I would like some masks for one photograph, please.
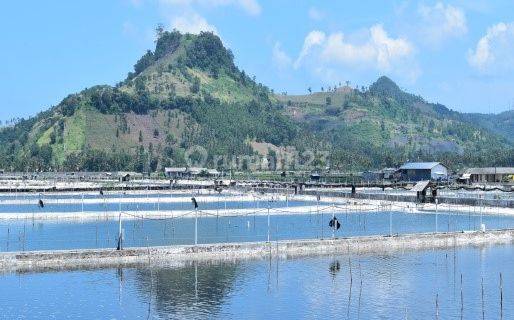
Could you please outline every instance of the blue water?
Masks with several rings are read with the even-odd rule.
[[[70,318],[93,319],[364,319],[436,319],[436,312],[440,319],[483,319],[500,319],[500,272],[503,278],[503,319],[514,319],[514,247],[510,245],[481,248],[464,248],[456,250],[431,250],[373,256],[341,255],[290,259],[252,260],[233,263],[210,263],[180,267],[146,266],[135,268],[108,269],[61,272],[9,274],[0,275],[0,319],[59,319]],[[461,310],[461,287],[463,306]]]
[[[0,204],[0,215],[3,213],[34,213],[57,212],[82,212],[80,211],[93,212],[119,211],[120,204],[116,203],[83,203],[79,202],[71,204],[67,203],[46,203],[42,209],[38,205],[38,199],[34,199],[34,204]],[[203,202],[199,201],[200,208],[205,210],[224,209],[240,209],[258,207],[267,207],[268,205],[272,208],[304,206],[309,205],[316,205],[316,201],[295,201],[297,200],[288,201],[274,201],[270,202],[266,201],[260,201],[258,205],[256,201],[241,201],[236,198],[231,198],[225,202],[222,197],[219,201]],[[121,203],[121,210],[134,212],[138,211],[177,210],[192,210],[193,207],[190,201],[182,202],[163,203],[158,201],[150,202],[135,202]]]
[[[64,222],[26,219],[28,220],[0,222],[0,251],[17,251],[55,249],[96,248],[115,248],[118,235],[118,219],[104,220],[89,220],[85,222],[69,221]],[[425,213],[421,214],[398,212],[370,212],[360,213],[336,214],[342,225],[341,229],[335,232],[335,237],[400,234],[419,232],[435,232],[437,219],[437,232],[471,230],[479,230],[481,219],[488,229],[514,228],[514,217],[497,215],[484,215],[460,214],[440,212],[438,215]],[[187,244],[194,244],[194,218],[175,218],[173,219],[147,219],[125,220],[123,223],[125,246],[149,246]],[[267,241],[268,229],[267,216],[257,216],[250,214],[245,216],[229,217],[203,217],[198,219],[198,243],[204,243],[258,241]],[[274,215],[270,216],[270,240],[332,238],[332,229],[327,225],[333,213],[326,211],[322,214]]]
[[[107,199],[123,197],[138,198],[167,198],[171,197],[175,198],[179,197],[191,197],[193,193],[172,193],[174,194],[156,193],[150,191],[146,193],[135,193],[115,192],[108,192],[106,191],[103,196],[98,193],[86,193],[82,194],[74,193],[18,193],[0,194],[0,201],[15,200],[35,200],[44,199],[73,199],[77,200],[86,199]],[[216,197],[232,197],[235,195],[228,193],[223,193],[217,194],[216,192]],[[199,194],[202,196],[209,196],[209,194]]]

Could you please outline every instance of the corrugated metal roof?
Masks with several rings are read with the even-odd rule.
[[[171,172],[169,173],[174,172],[179,173],[186,172],[187,170],[187,168],[183,167],[166,167],[165,170],[165,172]]]
[[[472,174],[514,174],[514,167],[485,167],[483,168],[470,168],[465,171],[465,173]]]
[[[414,169],[423,170],[427,170],[431,169],[436,166],[440,164],[440,162],[409,162],[411,163],[406,163],[401,166],[400,169],[411,170],[416,170]]]
[[[410,190],[413,191],[420,192],[427,188],[430,182],[429,180],[423,180],[425,181],[420,181]]]

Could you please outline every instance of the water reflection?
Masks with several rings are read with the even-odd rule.
[[[203,264],[199,266],[195,263],[181,268],[158,268],[152,267],[135,270],[134,276],[136,289],[141,298],[152,306],[152,311],[162,318],[180,318],[205,315],[218,316],[227,296],[232,291],[239,269],[238,264]]]
[[[0,275],[0,318],[46,319],[51,318],[118,319],[303,319],[434,319],[437,311],[440,319],[479,319],[484,314],[486,319],[514,319],[514,268],[514,245],[498,245],[489,247],[401,252],[381,256],[371,255],[341,255],[287,259],[268,259],[231,262],[189,264],[184,266],[162,266],[57,272]]]
[[[331,262],[329,267],[329,271],[333,278],[334,277],[339,273],[339,272],[341,268],[339,260],[334,260],[336,261]]]

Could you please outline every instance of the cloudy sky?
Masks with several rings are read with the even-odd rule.
[[[203,0],[154,0],[22,1],[4,1],[0,15],[0,28],[3,32],[0,44],[0,119],[32,115],[57,103],[68,94],[96,84],[114,84],[125,77],[139,56],[153,47],[155,25],[162,23],[166,28],[195,33],[205,30],[214,31],[234,53],[238,66],[278,92],[304,94],[310,86],[314,90],[347,81],[353,86],[367,86],[383,74],[389,76],[407,91],[423,96],[429,101],[442,103],[453,109],[466,112],[500,112],[514,107],[514,4],[511,0],[501,1],[461,0],[447,1],[375,1]]]

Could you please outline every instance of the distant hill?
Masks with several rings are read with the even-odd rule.
[[[510,110],[497,114],[481,114],[477,113],[463,114],[463,119],[470,122],[474,124],[485,128],[497,134],[502,136],[510,142],[514,144],[514,110]]]
[[[127,78],[115,86],[96,86],[68,96],[56,106],[16,125],[0,130],[0,167],[9,170],[117,170],[156,171],[167,165],[187,165],[186,158],[202,157],[202,154],[191,154],[192,147],[201,145],[208,153],[207,165],[226,169],[238,165],[250,156],[261,158],[275,155],[280,159],[287,155],[294,158],[300,166],[308,162],[319,167],[331,166],[349,170],[396,165],[408,159],[442,160],[451,165],[513,165],[513,114],[508,112],[500,115],[461,114],[438,104],[431,104],[419,97],[404,92],[390,79],[382,76],[366,90],[343,87],[301,96],[276,95],[265,86],[257,82],[235,66],[232,53],[223,46],[219,38],[211,33],[195,35],[164,31],[159,33],[155,50],[146,52],[137,62]],[[304,156],[305,150],[314,150],[329,157]],[[272,170],[278,164],[267,161]],[[242,168],[250,167],[245,163]]]
[[[503,130],[493,129],[475,116],[453,111],[440,104],[429,103],[420,97],[404,92],[389,78],[381,77],[367,89],[361,90],[348,87],[332,88],[327,92],[319,92],[298,96],[277,96],[284,105],[286,112],[298,123],[330,143],[332,150],[332,164],[355,167],[377,167],[395,165],[407,160],[434,160],[443,161],[451,166],[456,167],[466,164],[481,165],[491,164],[502,165],[512,164],[514,160],[512,149],[513,142]],[[514,119],[511,115],[504,115],[506,124]]]

